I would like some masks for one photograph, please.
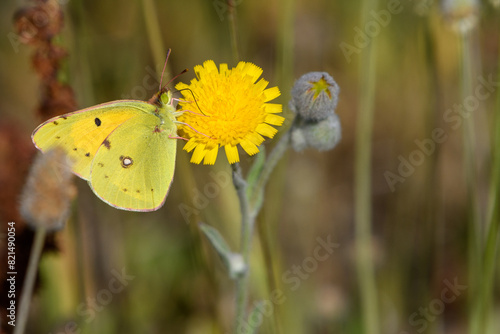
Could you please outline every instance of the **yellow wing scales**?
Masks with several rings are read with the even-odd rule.
[[[90,167],[96,153],[100,146],[104,144],[106,137],[121,124],[134,117],[154,112],[155,107],[145,102],[133,101],[116,101],[114,102],[106,103],[76,112],[53,118],[43,123],[33,132],[32,139],[36,146],[43,152],[45,152],[56,147],[62,148],[65,152],[70,160],[73,172],[82,178],[88,180],[90,176]]]
[[[108,204],[117,208],[132,211],[154,211],[163,205],[172,181],[175,167],[176,145],[175,107],[173,106],[170,91],[161,90],[148,102],[129,100],[114,101],[53,118],[40,125],[32,134],[32,139],[36,147],[42,151],[46,152],[57,147],[63,149],[66,154],[73,172],[87,181],[96,195]]]
[[[101,145],[92,161],[90,183],[92,188],[96,195],[109,204],[115,207],[133,211],[152,211],[162,206],[168,193],[174,174],[176,150],[176,140],[169,138],[169,134],[175,136],[175,128],[170,127],[162,128],[161,119],[154,115],[144,115],[138,119],[134,118],[127,121],[115,129],[106,139],[108,145]]]

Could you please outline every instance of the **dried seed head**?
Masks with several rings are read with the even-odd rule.
[[[21,195],[20,212],[24,219],[34,228],[43,227],[49,230],[54,230],[62,228],[69,214],[71,202],[76,195],[76,189],[72,181],[73,175],[69,166],[67,157],[61,149],[55,149],[43,154],[41,154],[36,157]]]
[[[325,72],[311,72],[304,75],[295,82],[291,92],[292,97],[289,104],[290,109],[295,113],[299,115],[302,119],[310,121],[319,121],[325,119],[330,115],[334,113],[338,102],[339,86],[329,74]]]
[[[24,44],[37,44],[44,43],[52,38],[60,32],[63,26],[63,13],[59,2],[55,0],[48,0],[42,1],[35,1],[35,5],[26,6],[17,11],[14,15],[14,25],[20,39]]]

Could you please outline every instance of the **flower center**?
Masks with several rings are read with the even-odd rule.
[[[321,92],[325,92],[331,100],[331,98],[332,98],[330,90],[328,89],[331,85],[326,81],[324,77],[323,77],[318,81],[316,82],[312,81],[308,82],[313,86],[308,90],[314,92],[313,100],[317,98]]]

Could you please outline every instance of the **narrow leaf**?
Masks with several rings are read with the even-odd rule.
[[[241,275],[246,269],[246,265],[242,256],[238,253],[233,253],[227,243],[219,232],[214,228],[208,225],[203,223],[199,223],[200,228],[208,239],[222,260],[228,271],[230,278],[235,279]]]

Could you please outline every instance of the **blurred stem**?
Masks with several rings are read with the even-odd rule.
[[[238,326],[239,322],[246,322],[247,317],[246,313],[246,309],[248,297],[248,281],[250,270],[250,260],[249,262],[252,237],[255,223],[255,217],[250,214],[248,198],[247,199],[246,190],[247,184],[243,177],[239,163],[235,163],[231,165],[233,174],[233,183],[239,199],[241,214],[241,230],[240,253],[243,257],[246,269],[241,276],[236,279],[236,315],[234,325],[234,333],[240,333]]]
[[[486,243],[484,251],[481,283],[478,287],[479,291],[477,303],[477,319],[474,319],[474,324],[479,327],[473,327],[472,330],[478,330],[478,333],[488,333],[492,308],[493,285],[496,262],[495,260],[500,236],[499,232],[500,216],[500,207],[498,200],[500,189],[500,150],[498,149],[500,146],[500,89],[497,92],[497,98],[494,116],[492,153],[492,172],[489,192],[488,215],[487,219],[488,223],[488,230],[486,238]],[[500,76],[500,66],[498,74]],[[499,58],[499,66],[500,64],[500,56]]]
[[[293,82],[294,74],[294,70],[293,66],[295,53],[294,52],[295,21],[296,5],[296,0],[282,0],[280,3],[280,21],[281,21],[279,33],[279,47],[277,50],[277,64],[276,69],[278,70],[279,80],[279,87],[281,87],[283,96],[282,97],[286,102],[290,97],[290,90]]]
[[[294,77],[294,49],[296,0],[278,0],[279,16],[278,15],[279,28],[276,43],[275,76],[282,95],[280,101],[288,101],[290,97],[290,90]],[[278,214],[275,209],[283,204],[283,197],[274,195],[274,202],[258,220],[258,235],[264,260],[267,288],[269,292],[282,290],[282,284],[279,273],[283,271],[280,269],[281,255],[276,242],[277,238],[276,233]],[[282,158],[289,145],[290,133],[288,129],[281,137],[270,154],[257,181],[256,186],[262,188],[256,191],[264,191],[271,173],[276,167],[279,161],[284,162]],[[276,304],[274,305],[273,318],[269,332],[277,334],[283,333],[282,316],[285,305]],[[275,173],[273,178],[274,192],[283,192],[285,182],[285,173]],[[252,189],[251,209],[258,215],[262,206],[262,201],[259,205],[255,200],[256,189]]]
[[[371,255],[372,247],[372,235],[371,226],[372,222],[371,201],[371,142],[373,123],[375,89],[374,88],[375,78],[376,46],[376,37],[366,47],[361,54],[360,73],[360,84],[359,95],[360,103],[357,117],[355,157],[355,221],[356,259],[358,279],[360,288],[364,333],[378,334],[380,330],[379,325],[378,302],[375,279],[373,259]],[[377,9],[378,1],[365,0],[363,4],[362,27],[367,20],[370,11]]]
[[[252,191],[252,196],[249,200],[251,212],[252,217],[256,217],[260,211],[262,204],[262,200],[263,196],[262,194],[272,172],[286,151],[289,145],[290,141],[290,130],[283,134],[282,136],[269,155],[257,180],[255,184],[255,188],[253,192]]]
[[[481,224],[479,210],[479,205],[475,163],[476,163],[474,152],[475,145],[474,114],[477,109],[470,112],[469,117],[464,117],[463,137],[464,163],[465,176],[467,192],[468,214],[468,268],[470,289],[469,290],[470,306],[470,318],[469,327],[470,333],[487,333],[483,330],[488,326],[481,320],[485,315],[483,300],[487,296],[481,296],[478,292],[479,287],[482,283],[482,269],[480,252],[481,238],[480,228]],[[473,96],[472,73],[472,60],[470,40],[471,38],[470,33],[464,32],[459,35],[460,47],[459,53],[461,57],[460,61],[461,79],[461,97],[463,102],[468,96]]]
[[[157,11],[154,4],[153,0],[142,0],[143,8],[144,19],[145,23],[150,46],[155,64],[162,64],[165,60],[166,53],[162,38],[161,37],[161,31],[158,19]],[[167,67],[166,72],[167,77],[170,72]]]
[[[36,229],[35,235],[32,247],[22,292],[20,299],[20,303],[16,327],[15,325],[13,334],[20,334],[24,333],[30,307],[30,301],[32,295],[40,258],[44,244],[46,233],[46,229],[42,227]]]
[[[238,43],[238,39],[236,17],[236,6],[234,0],[227,0],[228,12],[229,29],[231,46],[234,60],[236,64],[239,61],[240,57]]]

